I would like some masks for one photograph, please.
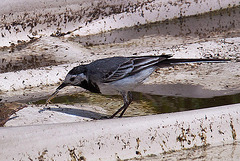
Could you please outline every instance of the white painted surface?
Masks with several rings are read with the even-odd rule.
[[[88,160],[117,160],[117,158],[124,159],[168,152],[172,150],[177,150],[189,148],[197,146],[208,145],[222,145],[239,141],[240,125],[239,119],[240,115],[240,104],[231,105],[205,109],[174,113],[151,116],[104,120],[85,122],[47,125],[0,128],[0,160],[26,160],[30,158],[36,160],[42,157],[46,160],[68,160],[80,158]]]
[[[30,105],[26,108],[24,108],[21,110],[12,115],[10,119],[3,125],[6,127],[19,126],[40,125],[52,124],[61,123],[69,123],[85,121],[89,121],[95,119],[99,119],[106,114],[106,110],[100,107],[92,105],[90,106],[85,104],[85,105],[80,104],[68,105],[63,104],[57,105],[59,104],[51,105],[51,104],[47,106],[45,105]],[[50,109],[47,108],[52,108]]]
[[[84,0],[79,1],[73,0],[68,1],[60,0],[57,1],[51,0],[33,1],[21,0],[16,1],[12,0],[3,0],[0,4],[1,11],[0,12],[1,21],[0,32],[1,33],[0,46],[10,46],[11,43],[15,43],[19,40],[29,40],[29,36],[39,37],[42,35],[48,35],[59,33],[65,33],[74,31],[72,35],[78,35],[82,36],[86,35],[95,34],[121,28],[134,26],[135,25],[151,23],[180,17],[194,15],[229,7],[239,5],[239,0],[217,0],[195,1],[161,0],[149,1],[142,0],[140,1],[135,0],[133,1],[121,0],[123,1],[113,0],[96,1],[92,0],[88,1]]]
[[[53,67],[45,67],[41,69],[36,69],[24,70],[15,72],[11,72],[0,74],[1,83],[0,84],[0,89],[3,91],[12,91],[21,89],[47,85],[51,84],[55,84],[59,82],[61,77],[62,80],[63,78],[64,80],[65,76],[69,70],[78,65],[79,64],[64,64],[66,65],[61,65]]]
[[[78,30],[72,33],[75,35],[84,36],[91,34],[95,34],[121,28],[135,26],[135,25],[152,23],[180,17],[187,16],[195,15],[204,13],[225,8],[232,6],[239,5],[239,1],[235,0],[220,0],[194,1],[162,0],[156,0],[154,1],[142,1],[138,4],[137,2],[135,6],[132,13],[125,12],[117,14],[109,15],[108,17],[98,20],[94,21],[90,23]]]

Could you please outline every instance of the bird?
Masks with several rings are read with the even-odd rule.
[[[202,62],[219,62],[226,61],[226,59],[177,59],[172,58],[171,59],[172,55],[167,55],[163,55],[155,56],[143,56],[121,57],[121,56],[99,59],[88,64],[82,65],[77,66],[70,70],[66,76],[64,81],[59,85],[54,93],[47,99],[46,104],[50,103],[50,102],[57,94],[61,89],[67,86],[78,86],[87,90],[94,93],[110,94],[117,93],[121,94],[123,99],[123,105],[114,113],[108,118],[114,118],[120,112],[119,119],[123,116],[128,107],[133,100],[131,91],[142,82],[147,78],[154,72],[156,68],[160,68],[169,66],[181,63]]]

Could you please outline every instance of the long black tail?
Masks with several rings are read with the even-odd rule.
[[[172,58],[171,59],[172,55],[162,55],[158,56],[145,56],[129,57],[130,58],[140,58],[140,60],[145,60],[144,58],[148,59],[151,58],[159,58],[159,62],[157,64],[153,64],[158,66],[161,67],[169,66],[177,64],[196,63],[225,63],[233,60],[229,59],[209,59],[201,58],[195,59],[189,58],[183,59],[179,58],[181,59],[176,58]],[[239,62],[237,59],[236,62]]]
[[[165,66],[179,64],[194,63],[225,63],[231,61],[231,59],[177,59],[171,58],[173,59],[169,58],[171,59],[167,59],[159,63],[158,66]]]

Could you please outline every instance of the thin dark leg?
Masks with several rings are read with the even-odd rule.
[[[128,97],[128,105],[124,108],[119,117],[120,119],[122,117],[128,107],[132,101],[132,93],[130,91],[127,93]]]
[[[119,112],[128,107],[128,106],[129,105],[125,104],[119,109],[111,116],[108,118],[114,118]]]
[[[132,102],[132,96],[131,92],[121,92],[124,102],[124,105],[113,114],[110,118],[111,118],[115,117],[118,113],[122,111],[122,112],[119,117],[123,117],[122,116],[131,102]]]

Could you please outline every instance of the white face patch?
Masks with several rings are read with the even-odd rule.
[[[72,85],[77,85],[81,84],[82,81],[87,80],[87,78],[85,74],[84,73],[80,73],[82,74],[74,75],[68,74],[65,79],[64,82],[64,83]]]
[[[79,74],[77,77],[84,79],[82,80],[87,80],[87,78],[85,74],[83,73]]]

